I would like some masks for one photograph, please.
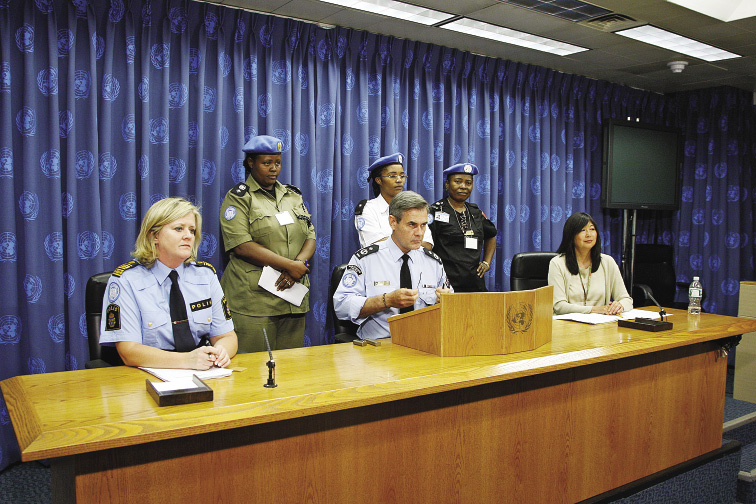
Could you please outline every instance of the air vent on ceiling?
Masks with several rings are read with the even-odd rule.
[[[640,21],[626,15],[616,13],[612,13],[581,22],[579,24],[606,32],[612,32],[637,26],[646,23],[645,21]]]

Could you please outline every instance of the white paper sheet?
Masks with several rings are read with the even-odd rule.
[[[638,318],[655,319],[660,319],[660,316],[658,312],[651,311],[647,310],[634,309],[622,313],[621,316],[624,319],[634,319]],[[667,314],[667,316],[672,316],[672,314]]]
[[[200,388],[192,379],[184,379],[180,380],[163,382],[150,382],[155,389],[159,392],[168,392],[182,390],[190,390]]]
[[[187,369],[175,369],[157,368],[139,367],[143,370],[166,382],[171,382],[185,380],[192,380],[192,376],[195,375],[203,380],[226,377],[232,375],[232,370],[227,368],[213,367],[207,370],[202,371]]]
[[[616,322],[620,317],[613,315],[607,315],[595,313],[572,313],[568,314],[565,314],[552,317],[557,320],[569,320],[589,324],[598,324]]]
[[[553,316],[553,318],[557,320],[569,320],[589,324],[599,324],[615,322],[621,318],[626,319],[646,318],[647,319],[659,319],[660,317],[659,313],[645,310],[633,309],[618,315],[609,315],[594,313],[585,314],[581,313],[573,313]]]
[[[281,274],[281,272],[269,266],[265,266],[262,271],[258,285],[269,292],[279,297],[296,306],[301,306],[304,297],[310,289],[300,283],[296,283],[291,287],[282,291],[278,291],[275,284]]]

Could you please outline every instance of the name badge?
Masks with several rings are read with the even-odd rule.
[[[435,220],[442,222],[448,223],[449,221],[449,214],[445,212],[436,212],[435,215]]]
[[[291,215],[288,211],[284,211],[279,213],[275,214],[275,216],[281,226],[283,226],[294,223],[294,221]]]
[[[390,281],[375,281],[374,284],[374,286],[390,286]]]
[[[468,249],[477,249],[477,238],[473,237],[465,237],[465,248]]]

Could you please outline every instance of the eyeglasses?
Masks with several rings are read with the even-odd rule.
[[[406,175],[404,174],[391,174],[389,175],[381,176],[381,178],[387,178],[393,181],[402,180],[406,179]]]

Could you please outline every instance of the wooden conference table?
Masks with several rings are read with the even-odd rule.
[[[657,334],[620,328],[615,324],[593,326],[554,320],[552,342],[533,351],[502,356],[442,358],[385,342],[379,348],[340,344],[275,352],[278,388],[265,389],[267,353],[235,356],[231,365],[248,369],[229,377],[208,381],[215,394],[213,402],[158,408],[144,388],[147,374],[135,368],[121,367],[13,377],[0,384],[25,461],[51,458],[54,502],[291,502],[394,502],[573,502],[583,500],[721,447],[727,359],[720,356],[721,339],[756,330],[756,320],[670,310],[675,329]]]

